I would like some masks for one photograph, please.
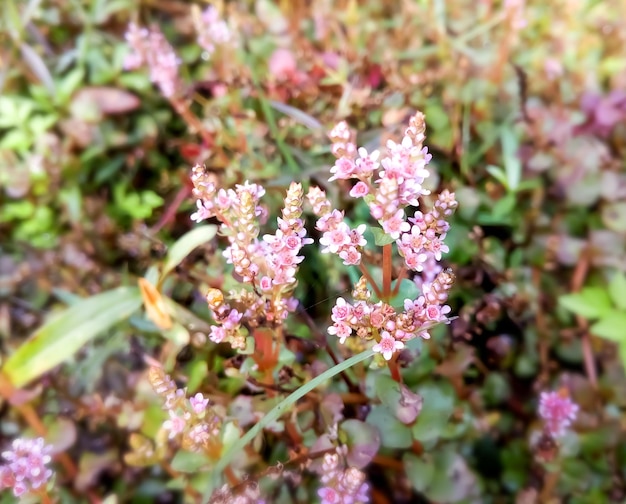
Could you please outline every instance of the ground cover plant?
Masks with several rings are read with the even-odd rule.
[[[5,0],[0,18],[0,497],[0,502],[439,503],[623,502],[626,497],[624,420],[625,374],[626,96],[625,5],[618,0],[370,2],[200,1]]]

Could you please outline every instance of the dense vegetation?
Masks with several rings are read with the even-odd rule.
[[[626,500],[626,378],[626,4],[619,0],[525,0],[303,1],[237,0],[212,3],[168,0],[5,0],[0,8],[0,406],[0,502],[261,502],[608,503]]]

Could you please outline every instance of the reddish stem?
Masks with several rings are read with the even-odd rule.
[[[397,360],[399,356],[399,353],[395,353],[392,357],[388,362],[389,367],[391,374],[392,379],[399,383],[402,383],[402,377],[400,373],[400,369]]]
[[[383,298],[385,301],[389,301],[391,294],[392,263],[392,244],[387,244],[383,246],[383,258],[382,262],[383,278],[383,285],[382,289],[383,293]]]
[[[373,279],[370,274],[365,265],[361,262],[359,266],[361,271],[363,275],[368,281],[369,282],[378,298],[383,298],[382,293],[376,282]]]

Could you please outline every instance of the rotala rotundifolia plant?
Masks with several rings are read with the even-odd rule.
[[[214,343],[229,343],[234,349],[249,355],[255,363],[250,369],[259,383],[273,384],[278,373],[280,349],[285,343],[285,325],[288,318],[299,306],[294,296],[299,268],[304,259],[302,248],[313,244],[312,235],[318,235],[322,254],[334,254],[349,268],[358,268],[360,275],[352,289],[352,299],[337,297],[326,332],[339,343],[342,355],[360,351],[365,358],[373,355],[380,366],[388,364],[393,380],[402,381],[397,357],[412,339],[429,339],[429,329],[439,323],[447,323],[450,309],[446,302],[455,276],[438,264],[448,249],[444,243],[449,226],[448,220],[457,206],[454,193],[444,190],[436,198],[424,187],[430,155],[424,144],[425,116],[418,112],[412,118],[400,142],[388,140],[382,152],[357,148],[354,134],[345,122],[338,123],[330,132],[331,150],[336,159],[328,182],[339,183],[341,192],[365,203],[372,219],[353,227],[343,210],[334,208],[325,191],[315,186],[304,189],[302,184],[293,182],[288,188],[275,233],[263,233],[270,212],[261,202],[266,190],[258,184],[246,182],[231,188],[219,187],[219,177],[197,164],[193,169],[192,178],[197,205],[193,220],[217,219],[221,224],[220,233],[229,241],[223,255],[240,287],[227,291],[211,288],[206,297],[215,322],[209,336]],[[365,502],[363,485],[342,485],[340,479],[319,491],[324,502]],[[304,214],[310,210],[316,218],[315,232],[306,231]],[[314,386],[313,380],[291,395],[301,397]],[[296,397],[278,411],[272,410],[269,421],[277,419]],[[352,488],[356,494],[347,496],[345,488]],[[221,469],[232,457],[221,459]],[[424,200],[429,201],[428,208],[421,208]],[[336,495],[348,500],[334,500]]]

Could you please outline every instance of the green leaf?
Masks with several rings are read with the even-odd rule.
[[[596,319],[601,317],[611,310],[611,300],[606,289],[599,287],[585,287],[581,292],[561,296],[559,299],[559,304],[566,309],[576,314],[589,319]]]
[[[35,50],[23,42],[20,46],[21,54],[24,61],[30,68],[33,73],[53,97],[55,93],[55,83],[49,70],[40,55]]]
[[[56,316],[41,327],[6,361],[3,372],[16,387],[21,387],[72,357],[79,349],[92,339],[128,317],[141,306],[142,300],[138,287],[121,287],[82,300]]]
[[[522,174],[522,166],[518,154],[518,149],[519,147],[517,137],[511,128],[503,128],[501,131],[501,141],[504,167],[506,174],[506,186],[508,190],[514,192],[518,190]]]
[[[378,246],[383,246],[394,242],[395,240],[390,236],[384,232],[381,228],[375,227],[370,227],[371,231],[374,236],[375,244]]]
[[[367,423],[377,428],[380,434],[382,446],[389,448],[397,448],[401,449],[410,447],[413,442],[410,428],[398,420],[387,407],[381,405],[377,405],[372,407],[371,411],[367,417]]]
[[[398,406],[400,402],[401,396],[400,386],[398,382],[394,380],[388,375],[382,374],[378,376],[377,375],[374,387],[378,398],[390,411],[394,411]]]
[[[395,297],[390,300],[390,304],[396,309],[401,311],[403,310],[404,302],[407,299],[414,301],[420,296],[421,292],[417,285],[414,281],[405,278],[401,280],[400,287]],[[397,282],[395,279],[392,283],[392,290],[396,288]]]
[[[207,465],[209,461],[205,455],[201,453],[190,452],[179,450],[172,460],[171,467],[176,471],[187,473],[193,473],[197,472]]]
[[[626,312],[614,311],[604,316],[590,327],[591,334],[611,341],[620,342],[626,342]]]
[[[185,234],[176,241],[168,250],[162,270],[160,282],[188,255],[197,247],[210,241],[217,234],[217,226],[213,225],[204,225],[195,228]]]
[[[345,445],[349,448],[346,456],[348,464],[352,467],[362,468],[368,465],[377,453],[380,447],[380,438],[377,429],[373,426],[367,423],[354,419],[349,419],[341,423],[340,432],[345,434],[347,438]]]
[[[416,491],[424,493],[430,485],[435,474],[435,465],[428,455],[422,458],[410,453],[406,453],[403,458],[406,475]]]
[[[414,438],[421,442],[426,442],[438,439],[441,434],[447,426],[447,422],[453,411],[454,403],[452,396],[447,393],[445,388],[432,385],[419,386],[418,392],[423,398],[423,404],[422,409],[412,430]]]
[[[626,310],[626,275],[620,272],[616,272],[612,277],[608,287],[610,297],[613,302],[615,306],[621,310]]]

